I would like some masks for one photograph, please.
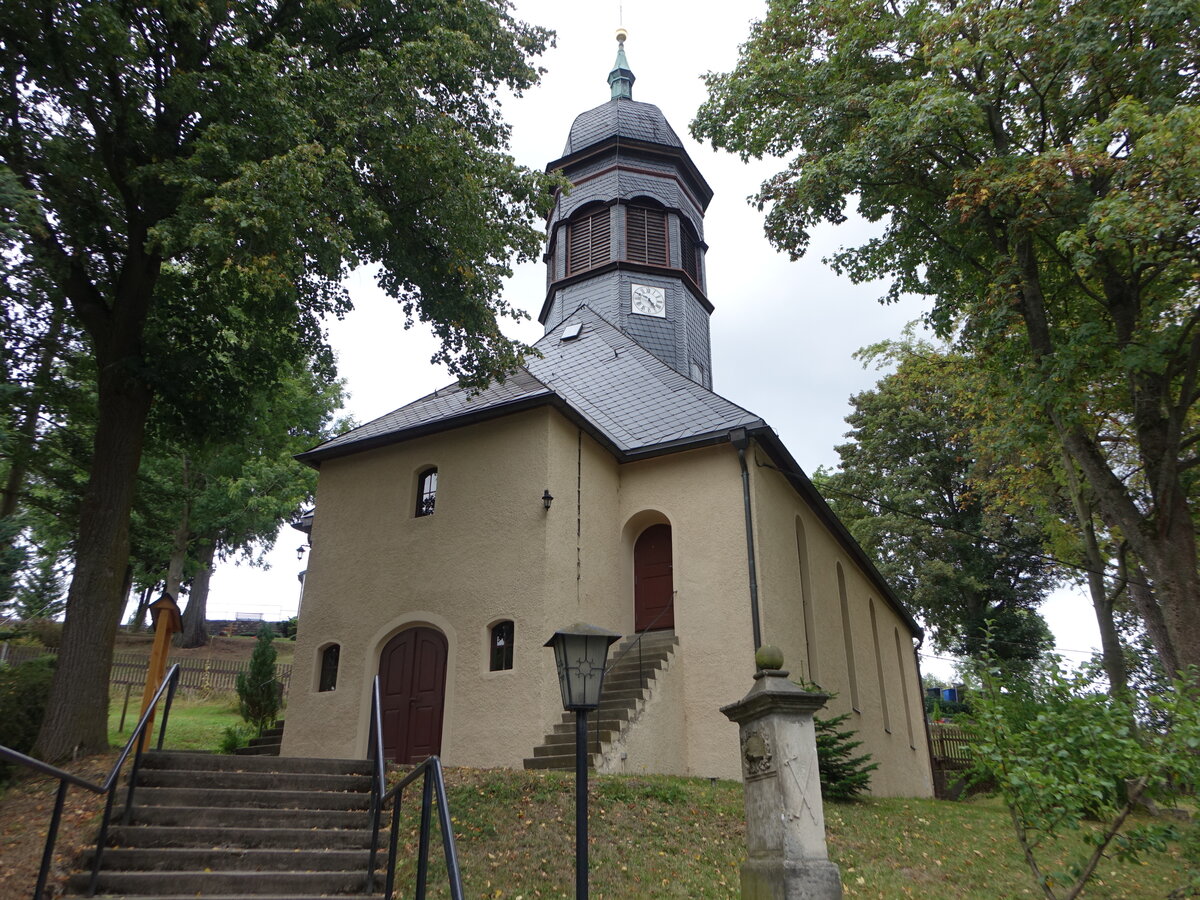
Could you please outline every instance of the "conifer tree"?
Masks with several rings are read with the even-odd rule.
[[[878,763],[870,762],[871,754],[852,755],[862,742],[854,739],[856,732],[839,727],[850,717],[848,713],[828,719],[814,718],[820,780],[823,799],[827,801],[852,801],[868,789],[871,772],[878,768]]]
[[[275,677],[276,650],[273,646],[274,633],[270,626],[264,624],[259,629],[256,646],[252,654],[247,671],[237,676],[236,689],[239,699],[239,712],[244,720],[257,728],[260,734],[269,725],[275,722],[281,707],[282,685]]]

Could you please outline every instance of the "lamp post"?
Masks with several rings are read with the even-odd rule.
[[[564,709],[576,712],[576,900],[588,900],[587,798],[588,786],[587,763],[587,712],[598,707],[609,646],[621,638],[618,633],[587,624],[576,624],[555,632],[544,646],[553,648]]]

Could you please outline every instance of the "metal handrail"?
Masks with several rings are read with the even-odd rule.
[[[68,787],[73,784],[98,794],[108,794],[93,862],[92,872],[87,896],[94,896],[98,880],[104,846],[106,842],[120,771],[136,744],[133,767],[129,777],[123,820],[126,825],[130,819],[137,776],[143,751],[142,737],[164,692],[168,694],[159,729],[157,749],[162,750],[171,706],[179,677],[180,665],[175,663],[168,671],[106,778],[98,785],[42,761],[28,756],[0,744],[0,758],[13,762],[58,779],[59,784],[36,886],[32,900],[42,900],[56,842],[58,829]]]
[[[369,753],[374,755],[375,769],[372,794],[372,836],[368,875],[368,893],[374,890],[375,864],[381,811],[389,800],[393,801],[384,895],[384,900],[393,900],[395,867],[399,830],[399,818],[404,789],[419,777],[424,776],[418,851],[417,879],[414,895],[415,900],[425,900],[428,870],[428,856],[431,831],[431,813],[435,791],[451,900],[463,900],[463,889],[441,762],[436,755],[426,758],[389,790],[384,793],[385,784],[379,676],[373,681],[371,721],[373,734],[369,742]]]

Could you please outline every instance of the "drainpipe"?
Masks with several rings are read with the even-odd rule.
[[[762,646],[754,542],[753,538],[749,475],[745,455],[745,451],[749,445],[749,437],[745,427],[731,430],[729,437],[731,444],[737,449],[742,481],[750,597],[754,651]]]

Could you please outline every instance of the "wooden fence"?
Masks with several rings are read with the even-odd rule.
[[[958,799],[967,787],[965,775],[972,768],[974,761],[970,736],[962,727],[952,724],[930,723],[931,759],[935,796],[940,799]]]
[[[181,663],[180,688],[219,693],[230,693],[235,690],[237,675],[248,670],[249,662],[196,659],[181,659],[175,658],[168,661]],[[109,679],[114,684],[143,684],[146,678],[147,658],[142,655],[130,653],[115,653]],[[41,647],[13,646],[0,643],[0,661],[15,665],[40,656],[57,654],[56,650]],[[275,669],[276,678],[283,684],[283,695],[287,696],[292,666],[287,664],[276,664]]]

